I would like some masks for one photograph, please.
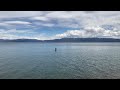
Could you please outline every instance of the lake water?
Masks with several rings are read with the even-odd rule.
[[[27,42],[0,42],[0,79],[111,79],[115,79],[120,78],[120,43],[47,43]],[[55,53],[55,48],[57,48],[57,50]]]

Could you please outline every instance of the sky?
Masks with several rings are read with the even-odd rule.
[[[92,37],[101,38],[120,38],[120,11],[0,11],[0,39],[31,39],[46,40],[64,38],[94,38]]]

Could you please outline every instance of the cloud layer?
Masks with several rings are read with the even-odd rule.
[[[0,39],[10,39],[25,38],[44,39],[66,38],[69,37],[75,38],[84,37],[97,37],[116,38],[120,38],[120,11],[0,11]],[[49,28],[52,28],[53,31],[49,31],[47,30],[52,30]],[[61,28],[65,30],[63,32],[61,29]],[[44,31],[44,33],[42,32],[40,31]],[[50,34],[54,32],[54,34]]]
[[[61,34],[57,34],[56,37],[65,38],[96,38],[94,37],[101,38],[120,38],[119,35],[120,37],[120,31],[116,29],[112,30],[106,30],[100,27],[89,27],[91,28],[87,28],[83,30],[68,30],[68,31]]]

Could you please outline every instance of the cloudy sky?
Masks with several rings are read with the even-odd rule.
[[[0,11],[0,39],[19,39],[23,38],[32,39],[46,40],[47,39],[66,38],[77,38],[96,37],[115,38],[120,38],[120,11]]]

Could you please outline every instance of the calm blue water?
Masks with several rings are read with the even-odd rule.
[[[116,78],[114,79],[120,78],[120,43],[45,43],[25,42],[0,42],[0,79],[105,79],[103,78],[107,79]],[[57,52],[54,51],[55,48],[57,48]]]

